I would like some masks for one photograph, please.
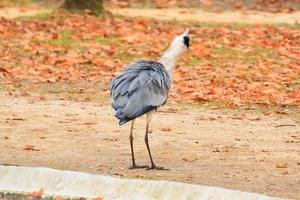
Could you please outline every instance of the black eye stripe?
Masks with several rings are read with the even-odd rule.
[[[183,38],[184,40],[184,44],[188,47],[189,47],[189,43],[190,39],[188,36],[184,36]]]

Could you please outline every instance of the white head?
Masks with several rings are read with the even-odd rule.
[[[182,53],[184,53],[189,47],[189,43],[190,39],[189,34],[189,29],[185,29],[187,30],[182,34],[176,37],[172,42],[170,46],[170,49],[177,49]]]
[[[166,67],[170,74],[171,72],[172,74],[173,69],[175,66],[176,59],[182,54],[188,50],[189,46],[190,38],[189,33],[189,29],[187,29],[184,33],[176,37],[172,42],[170,46],[159,61]]]

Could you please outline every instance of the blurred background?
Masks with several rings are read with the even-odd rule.
[[[299,198],[300,112],[300,0],[170,0],[127,1],[75,0],[0,0],[0,165],[43,166],[101,174],[148,179],[164,179],[211,185],[289,198]],[[148,171],[133,171],[126,169],[130,161],[130,151],[128,147],[128,127],[119,128],[110,105],[109,82],[128,64],[138,59],[158,60],[175,36],[188,28],[192,31],[189,51],[179,59],[173,77],[174,85],[170,93],[167,105],[159,109],[155,116],[150,142],[157,162],[173,170],[154,173]],[[136,145],[140,163],[148,163],[142,135]],[[144,121],[137,121],[137,132],[143,133]]]

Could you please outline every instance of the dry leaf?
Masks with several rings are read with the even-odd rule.
[[[201,3],[205,6],[210,8],[212,5],[212,1],[210,0],[200,0]]]
[[[23,150],[30,151],[41,151],[33,146],[35,145],[26,145],[23,149]]]
[[[64,198],[60,196],[57,196],[53,199],[56,200],[64,200]]]
[[[44,190],[42,187],[40,190],[32,192],[31,195],[32,197],[37,198],[42,198],[44,194]]]
[[[161,128],[161,131],[167,131],[165,132],[171,131],[171,128]]]
[[[288,167],[288,163],[284,162],[280,162],[282,163],[277,163],[276,166],[278,168],[287,168]]]
[[[193,162],[197,160],[197,158],[193,157],[184,157],[183,160],[189,162]]]

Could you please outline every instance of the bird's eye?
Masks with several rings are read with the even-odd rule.
[[[190,39],[188,36],[184,36],[183,39],[184,39],[184,43],[187,47],[188,48],[189,47],[189,43]]]

